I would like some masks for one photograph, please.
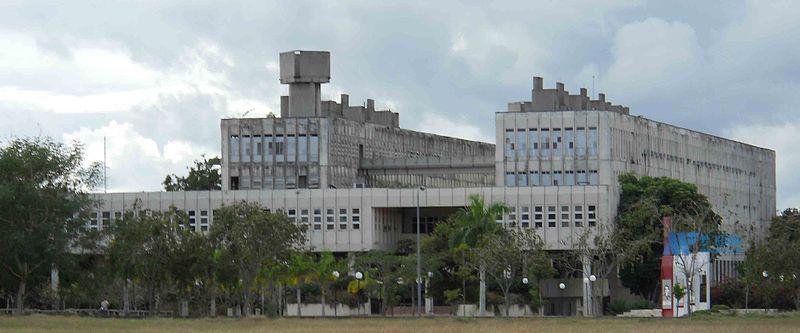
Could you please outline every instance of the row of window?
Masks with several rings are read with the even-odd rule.
[[[506,129],[504,136],[504,160],[524,160],[542,157],[575,156],[581,157],[588,156],[597,156],[597,127],[585,127],[567,128],[534,128]]]
[[[533,206],[533,219],[531,219],[531,207],[524,206],[517,209],[517,207],[510,207],[510,212],[504,217],[496,220],[497,223],[504,223],[509,227],[516,227],[518,223],[520,228],[541,228],[546,224],[548,228],[554,228],[558,225],[565,228],[572,226],[577,227],[592,227],[596,226],[597,220],[597,205],[588,205],[585,207],[582,205],[562,205],[558,211],[558,206]]]
[[[505,172],[505,186],[510,187],[519,186],[523,187],[532,186],[570,186],[577,185],[581,186],[590,185],[599,185],[599,176],[597,170],[584,170],[544,171],[533,170],[533,171]]]
[[[199,223],[199,231],[208,231],[209,227],[209,216],[207,210],[201,210],[198,215],[196,210],[190,210],[186,212],[188,216],[188,220],[185,224],[183,221],[179,221],[179,225],[183,228],[187,227],[191,230],[198,230],[198,221]],[[99,230],[100,226],[107,228],[111,225],[112,221],[122,220],[123,214],[121,211],[114,212],[114,219],[112,220],[110,211],[103,211],[101,212],[90,212],[89,227],[90,230]],[[141,216],[149,215],[150,211],[140,210],[137,214]]]
[[[352,208],[348,215],[348,209],[344,208],[338,209],[338,214],[335,214],[336,209],[328,208],[325,211],[325,230],[335,230],[338,223],[338,230],[347,230],[349,221],[353,230],[360,230],[360,208]],[[322,230],[322,225],[323,217],[321,208],[314,208],[313,210],[305,209],[300,209],[298,216],[298,210],[290,207],[287,211],[287,216],[291,219],[299,223],[308,224],[311,220],[313,230]]]
[[[264,134],[266,135],[231,135],[229,140],[230,144],[230,158],[231,162],[261,162],[262,158],[268,163],[273,162],[273,156],[275,162],[319,162],[319,137],[315,134],[308,135],[303,134],[274,135]]]

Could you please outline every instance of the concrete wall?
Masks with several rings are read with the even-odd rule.
[[[213,224],[214,209],[241,201],[256,202],[274,212],[294,213],[292,218],[308,227],[308,247],[315,251],[328,250],[336,252],[365,251],[373,249],[393,249],[401,235],[402,216],[400,208],[411,208],[416,207],[418,193],[420,207],[446,207],[452,209],[465,206],[471,194],[481,195],[488,202],[503,202],[514,208],[514,212],[505,216],[497,222],[509,228],[533,228],[544,240],[547,248],[555,250],[570,248],[573,240],[578,238],[589,226],[588,206],[596,207],[595,225],[611,222],[617,203],[610,201],[609,186],[583,186],[579,187],[544,187],[518,188],[488,187],[429,189],[422,191],[411,189],[309,189],[263,191],[258,190],[166,192],[153,192],[94,194],[102,202],[97,209],[98,213],[107,212],[113,217],[115,213],[133,209],[134,205],[139,204],[137,210],[149,210],[166,211],[172,206],[185,211],[193,211],[198,218],[194,229],[201,231],[199,218],[207,213],[208,225]],[[579,224],[572,213],[562,214],[561,207],[573,209],[578,205],[585,213]],[[541,227],[537,227],[535,209],[541,209]],[[550,206],[554,210],[552,224],[548,218]],[[317,211],[320,217],[319,222],[314,222]],[[327,222],[330,209],[332,222]],[[352,218],[357,211],[358,221]]]
[[[734,232],[742,226],[753,226],[758,236],[765,232],[775,211],[775,156],[774,151],[617,112],[601,111],[560,111],[556,112],[514,112],[498,113],[496,123],[497,141],[503,143],[495,148],[497,186],[507,186],[506,177],[512,174],[517,177],[530,172],[558,172],[564,175],[571,171],[597,172],[597,184],[610,186],[614,197],[619,195],[617,177],[624,172],[650,176],[665,176],[696,184],[700,193],[707,196],[717,212],[723,217],[725,231]],[[597,133],[597,153],[567,152],[568,143],[565,137],[559,148],[562,152],[557,155],[551,150],[547,156],[532,155],[529,147],[531,134],[558,129],[563,133],[568,128],[575,130],[580,127],[587,129],[594,126]],[[515,150],[509,157],[507,140],[510,136]],[[528,147],[518,143],[525,139]],[[528,153],[522,153],[519,149],[526,149]]]

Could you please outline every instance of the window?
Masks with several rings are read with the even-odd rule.
[[[230,154],[231,162],[239,162],[240,160],[240,155],[239,151],[240,147],[240,137],[237,135],[231,135],[230,138]]]
[[[517,159],[524,160],[528,157],[526,155],[527,151],[526,142],[527,142],[525,129],[517,129],[516,138],[516,145],[515,149],[517,153]]]
[[[581,157],[585,156],[586,152],[586,132],[584,128],[582,127],[577,127],[576,130],[576,154],[580,157]]]
[[[559,128],[553,128],[552,131],[551,138],[552,156],[561,156],[561,140],[562,142],[561,129]]]
[[[286,149],[284,139],[285,141],[285,137],[281,136],[276,136],[275,138],[274,136],[274,141],[272,144],[272,149],[274,150],[275,156],[275,161],[278,162],[284,162],[285,160],[285,151]],[[282,184],[281,187],[282,189]]]
[[[539,175],[539,171],[534,170],[529,172],[529,184],[532,186],[539,186],[541,185]]]
[[[297,138],[292,134],[290,134],[285,138],[286,142],[286,162],[296,162],[297,160],[296,154],[297,152]]]
[[[588,145],[589,153],[588,151],[589,156],[597,156],[598,143],[597,140],[597,128],[595,127],[589,127],[588,136]]]
[[[93,211],[89,213],[90,217],[90,228],[93,230],[98,230],[98,214],[100,213],[96,212]]]
[[[564,227],[569,227],[570,223],[570,207],[568,206],[561,206],[561,226]]]
[[[576,170],[577,176],[577,185],[579,185],[584,186],[589,184],[587,180],[586,170],[578,170],[577,172]]]
[[[528,179],[527,172],[523,171],[521,171],[517,173],[517,185],[520,186],[527,187],[528,185]]]
[[[208,211],[206,210],[201,210],[200,215],[200,230],[203,231],[208,231],[209,227]]]
[[[360,229],[360,209],[356,208],[352,208],[352,217],[351,215],[352,222],[352,228],[358,230],[356,229]]]
[[[563,182],[562,171],[558,170],[553,172],[553,183],[552,185],[556,186],[563,185]]]
[[[529,143],[528,145],[530,150],[530,154],[529,154],[531,158],[536,158],[538,155],[538,150],[539,146],[538,139],[538,132],[536,128],[530,128],[528,137]]]
[[[114,212],[114,219],[115,221],[119,221],[123,219],[123,215],[122,212],[116,211],[118,212]]]
[[[564,131],[564,143],[565,155],[568,156],[573,156],[574,154],[574,133],[572,128],[565,128]]]
[[[542,171],[541,173],[542,177],[541,182],[543,186],[551,186],[552,184],[552,179],[549,171]]]
[[[589,173],[589,181],[588,181],[590,185],[598,185],[599,183],[598,171],[596,170],[590,170]]]
[[[540,132],[540,139],[539,141],[540,145],[539,150],[541,157],[547,157],[549,156],[550,146],[550,136],[549,129],[541,129]]]
[[[263,148],[262,136],[260,135],[255,135],[253,138],[253,161],[255,162],[259,162],[262,160]]]
[[[511,207],[509,208],[508,221],[509,221],[508,226],[511,227],[515,227],[516,225],[516,207]]]
[[[309,161],[312,162],[318,162],[319,160],[319,140],[318,135],[314,134],[309,137]]]
[[[514,143],[514,129],[506,129],[504,139],[504,158],[507,160],[512,160],[515,158],[514,151],[515,150]]]
[[[339,209],[339,229],[341,230],[345,230],[347,229],[348,217],[347,209]]]
[[[498,214],[496,217],[496,223],[501,224],[503,224],[504,220],[503,219],[503,214]]]
[[[589,228],[590,227],[594,227],[596,224],[596,206],[590,204],[587,208],[588,219],[587,219]]]
[[[515,172],[506,172],[505,175],[505,186],[510,187],[516,186]]]
[[[520,222],[522,228],[529,228],[530,226],[530,216],[529,207],[521,207]]]
[[[556,227],[556,207],[554,206],[548,206],[547,218],[548,222],[548,227]]]
[[[296,215],[296,210],[297,209],[291,208],[287,210],[287,215],[289,219],[293,222],[297,222]]]
[[[568,170],[564,171],[564,185],[566,185],[570,186],[575,185],[575,175],[573,170]]]
[[[241,160],[243,162],[250,162],[251,160],[251,152],[252,148],[251,143],[251,137],[248,135],[244,135],[242,138],[241,147],[242,145]]]
[[[306,224],[309,222],[309,210],[307,209],[301,209],[301,218],[300,222]]]
[[[334,209],[327,209],[326,212],[326,229],[329,230],[334,230],[335,217],[334,213]]]
[[[196,212],[193,210],[189,210],[188,212],[189,222],[189,226],[190,230],[195,230],[196,228]]]
[[[578,205],[574,206],[574,221],[575,227],[582,227],[583,225],[583,206],[581,205]]]
[[[107,211],[103,211],[105,212],[102,212],[102,224],[104,228],[109,227],[110,225],[110,221],[111,213]]]
[[[298,150],[297,148],[298,160],[300,162],[306,162],[308,159],[308,149],[307,140],[308,142],[306,135],[302,134],[297,137],[297,144]]]
[[[313,226],[314,230],[321,230],[322,228],[322,224],[321,226],[322,220],[321,209],[317,208],[315,208],[313,212]]]
[[[543,207],[541,206],[535,206],[534,209],[534,224],[535,228],[542,228],[543,224]]]

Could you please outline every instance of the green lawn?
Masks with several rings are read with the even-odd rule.
[[[751,317],[709,316],[691,319],[619,319],[615,318],[593,319],[574,318],[502,319],[479,319],[425,318],[421,319],[401,318],[308,319],[268,319],[260,318],[238,319],[219,318],[211,319],[113,319],[36,315],[20,317],[0,316],[0,332],[226,332],[357,332],[427,332],[436,333],[461,332],[672,332],[800,332],[800,314],[770,317]]]

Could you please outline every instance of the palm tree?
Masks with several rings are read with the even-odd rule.
[[[287,268],[287,271],[289,279],[288,283],[295,288],[296,293],[297,311],[297,316],[301,317],[301,285],[313,281],[313,273],[312,268],[315,266],[313,261],[306,253],[298,253],[292,257]]]
[[[310,267],[310,272],[313,279],[315,281],[319,284],[321,293],[321,313],[322,317],[325,317],[326,299],[326,294],[329,289],[331,284],[335,279],[333,272],[341,269],[339,261],[338,263],[330,251],[326,251],[321,253],[317,262]]]
[[[458,249],[471,248],[475,247],[486,234],[494,234],[501,230],[501,226],[496,223],[496,219],[510,210],[504,203],[494,203],[487,206],[483,198],[476,194],[469,196],[469,204],[457,212],[454,217],[455,226],[453,234],[450,238],[450,248],[455,251]],[[485,265],[480,265],[478,270],[480,283],[479,294],[479,316],[485,316],[486,298],[486,269]]]

